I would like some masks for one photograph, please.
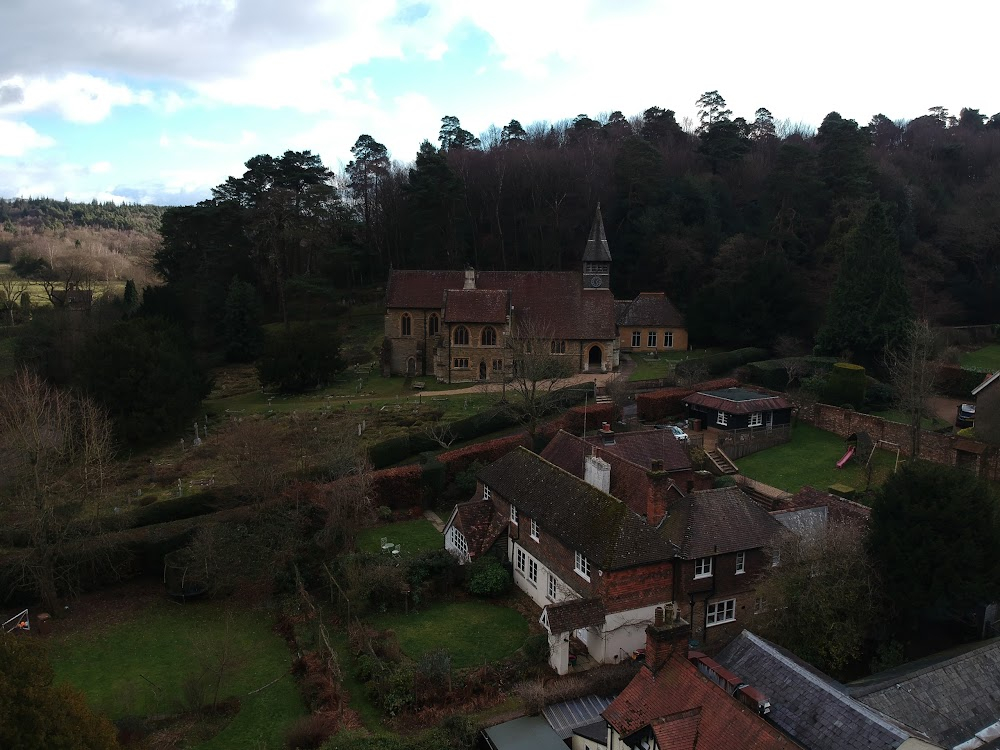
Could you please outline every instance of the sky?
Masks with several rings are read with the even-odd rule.
[[[683,0],[99,0],[0,0],[0,197],[28,196],[177,205],[200,201],[255,154],[310,149],[335,171],[342,170],[359,135],[368,134],[388,147],[393,160],[411,162],[422,139],[436,142],[442,116],[453,115],[474,135],[516,119],[525,124],[619,111],[631,117],[654,105],[675,110],[679,119],[696,116],[696,101],[703,92],[718,89],[736,115],[752,119],[756,108],[767,107],[777,119],[817,125],[833,110],[864,125],[877,113],[909,120],[940,104],[956,115],[963,106],[991,115],[1000,110],[993,36],[1000,20],[998,0],[929,1],[847,0],[823,3],[783,0]]]

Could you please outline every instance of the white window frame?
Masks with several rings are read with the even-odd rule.
[[[522,575],[525,573],[526,559],[526,554],[523,549],[517,548],[516,551],[516,565],[517,569]]]
[[[591,564],[587,557],[578,551],[575,551],[574,569],[576,573],[589,582],[591,579]]]
[[[745,573],[745,552],[741,551],[737,552],[736,559],[736,570],[735,572],[737,575]]]
[[[538,541],[539,539],[538,528],[537,521],[533,518],[531,518],[530,523],[530,530],[529,535],[533,540]]]
[[[673,348],[673,331],[664,331],[664,335],[663,348]]]
[[[721,411],[717,411],[717,425],[724,426],[728,426],[728,413]]]
[[[754,427],[763,426],[764,421],[762,412],[751,413],[748,425],[750,427]]]
[[[699,579],[708,578],[713,576],[713,563],[714,561],[712,557],[702,557],[695,560],[695,572],[694,579]]]
[[[631,339],[631,347],[641,347],[641,331],[633,331]]]
[[[735,614],[736,598],[709,603],[706,608],[706,625],[709,627],[735,621]]]
[[[533,558],[529,557],[528,562],[528,579],[533,585],[537,585],[538,575],[538,562]]]
[[[510,506],[510,522],[516,525],[519,525],[519,515],[516,507],[513,503]]]
[[[647,347],[652,348],[656,348],[658,336],[656,331],[647,331]]]
[[[489,486],[484,484],[483,487],[483,500],[488,501],[491,499],[491,491]]]
[[[468,556],[468,545],[463,533],[456,527],[452,526],[451,531],[451,541],[453,546],[466,557]]]
[[[776,567],[780,566],[781,562],[781,554],[780,549],[775,548],[772,552],[772,558],[771,563],[772,567]]]
[[[756,596],[754,602],[754,614],[759,614],[766,611],[768,607],[766,598],[762,596]]]
[[[547,582],[547,597],[554,601],[557,595],[556,576],[549,572]]]

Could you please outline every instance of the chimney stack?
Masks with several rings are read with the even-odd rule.
[[[668,620],[663,607],[656,607],[654,615],[654,623],[646,627],[645,666],[649,668],[654,674],[669,661],[671,657],[677,654],[686,658],[689,646],[690,630],[689,623],[681,619],[672,611]]]
[[[476,289],[475,274],[475,270],[471,268],[465,268],[464,288],[465,290]]]
[[[651,460],[651,472],[663,472],[664,468],[663,460],[659,458],[655,458]]]
[[[603,422],[599,432],[602,437],[604,445],[609,446],[615,444],[615,435],[611,427],[609,422]]]

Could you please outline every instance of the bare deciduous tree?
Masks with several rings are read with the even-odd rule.
[[[60,595],[75,591],[79,566],[85,563],[109,562],[94,538],[99,533],[113,464],[113,440],[111,423],[103,409],[88,399],[52,387],[33,374],[22,370],[0,392],[0,512],[9,526],[27,543],[21,558],[21,584],[39,596],[46,607],[54,610]]]
[[[27,293],[29,289],[29,282],[13,274],[5,273],[0,276],[0,310],[6,309],[7,314],[8,312],[11,327],[15,324],[15,313],[18,307],[22,294]]]
[[[907,415],[907,422],[911,429],[911,450],[914,457],[919,456],[921,441],[921,420],[927,413],[927,401],[934,393],[934,386],[939,370],[936,354],[940,344],[926,321],[914,321],[909,326],[906,338],[897,348],[886,348],[885,361],[898,408]]]

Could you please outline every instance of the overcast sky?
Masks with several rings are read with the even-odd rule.
[[[410,162],[423,138],[435,143],[442,115],[456,115],[473,134],[516,118],[524,125],[620,110],[632,116],[655,104],[693,118],[696,99],[707,90],[719,90],[736,114],[751,119],[757,107],[768,107],[776,118],[817,124],[832,109],[865,125],[875,113],[910,120],[935,105],[977,108],[989,116],[1000,110],[994,37],[1000,20],[999,0],[804,2],[800,0],[684,0],[284,0],[0,0],[0,196],[40,196],[178,204],[197,202],[256,154],[309,148],[337,171],[350,159],[350,148],[362,132],[387,145],[394,159]]]

